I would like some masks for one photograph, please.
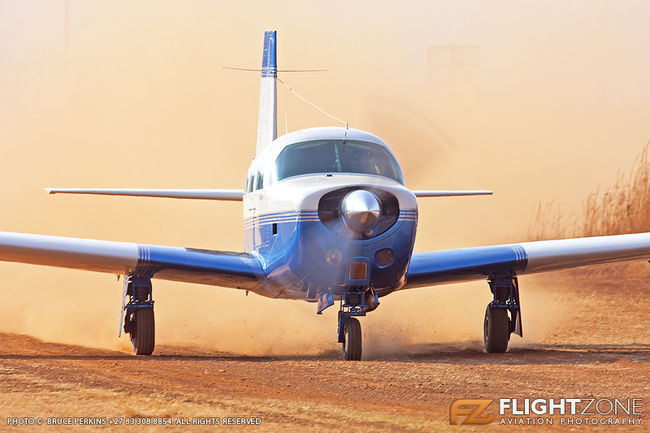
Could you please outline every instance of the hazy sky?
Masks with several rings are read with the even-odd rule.
[[[424,189],[485,188],[496,191],[493,197],[422,200],[417,250],[524,241],[534,203],[555,200],[567,212],[577,210],[588,193],[611,184],[650,138],[650,1],[495,1],[357,2],[75,1],[0,1],[0,230],[64,235],[232,250],[242,249],[241,204],[99,197],[48,197],[41,188],[49,186],[240,188],[255,147],[259,83],[257,74],[222,70],[222,66],[259,67],[264,29],[278,29],[278,62],[284,68],[328,68],[327,73],[283,75],[284,79],[306,97],[357,128],[366,129],[387,140],[404,166],[408,187]],[[112,331],[118,315],[119,285],[111,276],[2,264],[6,285],[59,299],[62,293],[87,295],[89,321],[101,310]],[[284,132],[286,113],[290,130],[334,123],[279,87],[279,131]],[[23,309],[56,321],[27,297]],[[177,296],[180,285],[162,283],[161,296]],[[26,331],[35,317],[19,316],[14,329]],[[66,301],[62,299],[60,314],[69,316]],[[230,292],[216,300],[240,299]],[[194,288],[204,294],[217,290]]]

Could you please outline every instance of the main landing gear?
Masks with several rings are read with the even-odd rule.
[[[121,316],[124,332],[130,335],[130,339],[132,344],[134,354],[139,355],[152,355],[155,345],[155,339],[154,302],[152,299],[152,287],[150,279],[141,277],[131,276],[125,276],[125,286]],[[120,335],[122,328],[122,323],[120,323]]]
[[[516,276],[508,275],[510,276],[491,277],[488,281],[494,297],[493,301],[487,305],[484,320],[484,344],[486,353],[502,353],[506,352],[510,336],[513,333],[523,337],[521,322],[521,316],[519,300],[519,290],[518,281]]]

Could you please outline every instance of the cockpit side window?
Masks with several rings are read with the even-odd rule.
[[[248,170],[245,186],[245,192],[249,193],[253,191],[254,183],[254,178],[255,172],[252,168]]]
[[[274,178],[279,180],[298,175],[318,173],[352,173],[376,175],[387,177],[402,183],[403,179],[400,167],[395,159],[385,147],[378,144],[362,141],[348,140],[344,142],[340,140],[316,140],[288,145],[277,157],[275,167],[276,172]]]
[[[263,184],[263,173],[260,171],[258,171],[255,178],[255,188],[253,189],[257,190],[262,189],[264,185]]]

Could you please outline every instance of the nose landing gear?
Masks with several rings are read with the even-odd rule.
[[[379,304],[378,298],[372,287],[365,290],[349,290],[342,295],[340,310],[338,314],[338,342],[342,343],[342,355],[344,360],[361,360],[362,352],[362,335],[360,323],[354,316],[365,316],[367,312],[375,309]]]
[[[360,360],[362,351],[362,340],[361,327],[359,321],[354,318],[348,318],[344,326],[343,332],[344,336],[342,344],[342,355],[345,360]]]

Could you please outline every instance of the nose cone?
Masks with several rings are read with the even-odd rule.
[[[381,206],[379,200],[375,194],[365,190],[356,190],[347,194],[342,201],[342,212],[346,223],[351,229],[361,233],[372,229],[379,221]]]

